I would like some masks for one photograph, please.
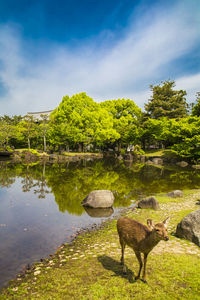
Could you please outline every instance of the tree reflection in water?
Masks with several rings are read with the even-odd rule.
[[[80,203],[92,190],[105,189],[113,191],[115,196],[114,207],[130,206],[132,200],[139,197],[157,193],[165,193],[175,189],[199,188],[200,182],[200,171],[188,168],[183,170],[179,167],[170,166],[156,167],[151,165],[135,164],[125,165],[122,161],[114,160],[83,160],[78,162],[67,162],[63,164],[35,164],[31,165],[19,164],[14,164],[6,162],[1,162],[0,167],[0,187],[8,187],[12,185],[17,177],[21,178],[21,188],[23,192],[28,192],[32,191],[39,198],[44,198],[48,193],[53,193],[58,207],[61,212],[67,211],[71,214],[80,215],[85,211]]]

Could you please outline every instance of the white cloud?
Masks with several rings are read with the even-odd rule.
[[[191,102],[195,102],[196,98],[196,93],[199,92],[200,92],[200,73],[198,73],[194,75],[185,76],[177,79],[176,82],[176,88],[178,89],[182,89],[187,91],[187,99]]]
[[[190,52],[198,41],[199,31],[195,18],[191,19],[191,12],[187,15],[187,7],[180,7],[173,7],[172,11],[162,12],[154,12],[153,18],[149,22],[149,16],[144,16],[140,23],[135,21],[127,28],[123,38],[110,45],[107,38],[105,47],[98,47],[98,38],[95,38],[95,44],[91,48],[92,40],[77,50],[71,50],[65,46],[49,45],[50,50],[46,49],[46,55],[38,59],[29,59],[25,51],[28,41],[23,41],[18,32],[12,29],[12,26],[0,26],[0,60],[2,64],[0,71],[0,80],[7,89],[7,93],[0,98],[0,114],[23,114],[29,111],[39,111],[51,109],[58,105],[64,95],[84,91],[97,101],[124,97],[133,99],[140,107],[148,100],[150,93],[148,85],[152,83],[157,83],[161,80],[171,78],[169,67],[175,66],[175,60]],[[199,90],[200,74],[177,78],[177,88],[186,89],[190,97]],[[41,45],[35,44],[35,48]]]

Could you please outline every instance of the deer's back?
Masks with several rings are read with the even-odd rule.
[[[124,240],[126,244],[127,244],[135,250],[142,251],[144,247],[147,248],[144,244],[151,231],[148,228],[148,227],[132,219],[125,217],[118,219],[117,224],[117,228],[120,239]]]

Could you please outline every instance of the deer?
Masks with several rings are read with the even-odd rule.
[[[142,268],[143,266],[143,274],[141,280],[145,283],[147,283],[146,278],[146,269],[147,259],[148,255],[151,251],[161,240],[168,241],[169,239],[167,231],[167,226],[169,221],[169,217],[162,222],[154,225],[154,222],[150,219],[147,220],[147,226],[135,220],[131,219],[127,217],[120,217],[117,222],[117,229],[119,237],[121,248],[121,263],[123,266],[123,273],[126,274],[126,267],[124,263],[124,256],[125,246],[127,245],[132,248],[135,253],[137,259],[139,263],[139,270],[138,274],[135,278],[135,280],[139,280]],[[144,253],[144,258],[142,262],[142,260],[141,253]]]

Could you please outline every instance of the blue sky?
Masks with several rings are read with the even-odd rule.
[[[71,95],[84,91],[96,101],[121,98],[130,98],[141,107],[147,102],[151,94],[149,84],[157,84],[166,79],[172,79],[176,81],[176,89],[186,89],[188,102],[194,102],[196,93],[200,88],[200,0],[194,0],[134,0],[62,0],[58,1],[46,0],[9,0],[0,2],[0,115],[7,114],[24,114],[29,111],[39,111],[53,109],[58,105],[64,95]]]

